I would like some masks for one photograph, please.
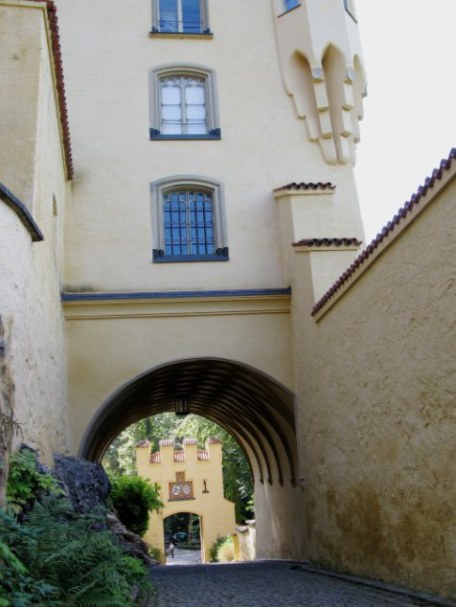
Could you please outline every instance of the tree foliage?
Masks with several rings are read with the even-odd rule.
[[[109,474],[136,474],[135,459],[135,445],[142,440],[146,439],[151,442],[152,450],[158,450],[160,439],[173,439],[176,447],[180,447],[184,438],[196,438],[202,449],[207,438],[216,436],[222,439],[224,491],[226,498],[234,502],[236,507],[236,520],[241,521],[253,517],[252,501],[253,487],[253,481],[249,463],[241,448],[232,436],[217,424],[208,419],[195,415],[189,415],[182,418],[170,413],[163,413],[142,420],[132,425],[119,435],[108,449],[102,463]]]
[[[75,514],[70,502],[60,491],[56,491],[52,477],[37,466],[33,452],[26,450],[12,460],[8,491],[17,509],[22,505],[26,505],[26,510],[21,510],[19,518],[8,503],[8,512],[0,508],[0,607],[125,607],[142,604],[153,591],[147,580],[147,573],[142,562],[126,554],[114,535],[105,527],[106,511],[89,514]],[[138,589],[135,601],[132,589]]]
[[[120,521],[131,531],[141,536],[147,531],[149,520],[149,512],[153,510],[157,511],[164,506],[159,497],[159,487],[157,484],[153,485],[147,480],[137,476],[125,476],[111,476],[112,489],[111,495],[112,502]]]

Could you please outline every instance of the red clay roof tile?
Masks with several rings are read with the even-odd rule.
[[[303,239],[297,242],[292,244],[293,247],[305,246],[306,247],[321,247],[334,246],[338,247],[349,246],[360,246],[363,242],[354,237],[352,238],[321,238]]]
[[[67,178],[72,180],[73,174],[73,165],[70,134],[65,91],[63,68],[57,13],[57,8],[52,0],[25,0],[34,2],[45,3],[50,26],[51,36],[51,40],[58,99],[58,103],[66,166]]]
[[[373,253],[377,248],[394,230],[403,219],[418,205],[429,190],[433,188],[437,180],[442,178],[444,171],[449,170],[452,164],[456,159],[456,148],[452,148],[447,158],[442,160],[439,167],[433,171],[432,175],[425,180],[424,186],[419,187],[417,192],[401,207],[393,218],[377,235],[373,240],[361,253],[341,276],[314,306],[312,310],[312,316],[314,316],[326,306],[326,305]]]
[[[275,189],[274,188],[274,192],[285,190],[335,190],[335,185],[329,182],[319,182],[311,183],[313,182],[306,183],[302,182],[296,183],[298,182],[293,182]]]

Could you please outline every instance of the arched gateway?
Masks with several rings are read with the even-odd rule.
[[[257,521],[258,557],[305,557],[305,539],[302,501],[303,493],[297,482],[297,451],[295,425],[294,396],[289,390],[265,374],[244,364],[216,358],[196,358],[173,362],[155,368],[131,380],[109,397],[94,416],[82,440],[79,455],[98,462],[114,438],[129,425],[147,416],[165,412],[174,412],[179,415],[192,413],[203,416],[217,423],[234,436],[248,457],[255,481],[255,501]]]

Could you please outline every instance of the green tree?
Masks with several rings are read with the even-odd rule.
[[[170,436],[174,436],[174,430],[179,420],[174,414],[165,413],[143,419],[131,425],[122,432],[111,444],[108,448],[101,463],[107,472],[112,475],[132,475],[136,473],[135,452],[135,445],[139,442],[145,439],[150,440],[153,450],[158,450],[159,446],[159,440]]]
[[[157,484],[153,485],[147,480],[137,476],[115,476],[110,478],[112,485],[111,498],[115,509],[121,522],[131,531],[142,536],[147,531],[149,522],[149,511],[155,510],[157,511],[164,506],[159,497],[159,487]]]
[[[127,474],[132,475],[136,474],[135,461],[135,445],[142,440],[146,439],[150,441],[152,450],[158,450],[160,439],[174,439],[176,446],[181,446],[184,438],[196,438],[202,449],[207,439],[213,435],[222,439],[224,492],[225,497],[235,503],[237,521],[243,521],[247,518],[253,518],[252,498],[253,492],[253,481],[249,463],[244,453],[234,438],[216,423],[206,418],[195,415],[188,415],[183,418],[170,413],[165,413],[146,418],[132,425],[119,435],[108,449],[102,463],[109,474]]]

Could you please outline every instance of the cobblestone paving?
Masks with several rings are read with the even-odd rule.
[[[437,603],[420,600],[385,590],[370,587],[324,575],[309,572],[297,564],[280,561],[267,561],[254,563],[181,566],[170,567],[162,566],[154,568],[151,573],[151,578],[158,588],[158,598],[157,607],[408,607],[414,605],[426,607],[437,607]]]

